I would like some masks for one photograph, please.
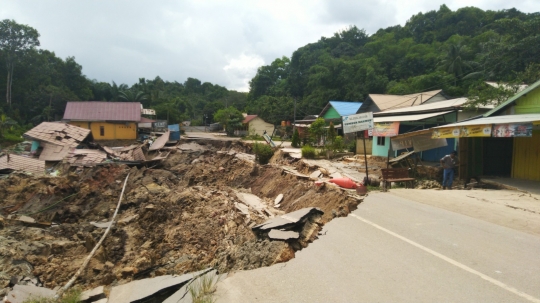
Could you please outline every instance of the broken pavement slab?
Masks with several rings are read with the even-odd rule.
[[[180,288],[178,291],[164,301],[162,303],[190,303],[194,301],[189,290],[190,286],[194,286],[196,288],[201,284],[203,280],[212,281],[211,285],[215,286],[218,282],[226,277],[226,275],[218,275],[216,270],[212,270],[202,274],[192,273],[194,279]]]
[[[179,276],[168,275],[133,281],[129,283],[113,287],[111,290],[108,302],[123,303],[148,302],[145,301],[153,297],[163,297],[167,298],[178,291],[181,287],[197,276],[205,273],[211,270],[211,268],[197,272],[186,274]]]
[[[267,209],[265,205],[259,197],[255,195],[247,193],[243,193],[237,192],[236,194],[238,198],[241,201],[245,204],[254,209],[260,214],[266,217],[265,212],[269,214],[271,214]]]
[[[310,216],[318,214],[322,216],[323,211],[318,208],[311,207],[309,208],[305,208],[277,217],[271,219],[259,225],[254,226],[251,230],[258,231],[265,231],[278,228],[279,229],[286,229],[291,228],[301,223]]]
[[[298,232],[290,231],[285,231],[273,229],[271,229],[268,235],[270,239],[277,240],[282,240],[297,239],[301,236],[300,235]]]
[[[4,303],[24,303],[27,299],[36,298],[51,298],[51,299],[55,296],[56,292],[53,290],[42,287],[39,287],[31,285],[15,285],[12,290],[8,293],[4,299]]]
[[[100,286],[93,289],[85,291],[81,294],[80,299],[79,299],[81,302],[90,303],[106,298],[105,290],[104,286]]]

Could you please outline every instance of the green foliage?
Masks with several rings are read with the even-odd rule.
[[[402,26],[398,25],[382,29],[370,36],[354,26],[331,36],[298,48],[289,59],[285,57],[276,59],[272,64],[260,68],[250,83],[250,90],[247,107],[256,110],[262,109],[256,113],[265,120],[273,119],[277,123],[290,117],[293,108],[287,101],[288,96],[297,101],[297,119],[309,114],[318,114],[329,100],[364,101],[368,94],[386,93],[391,94],[407,94],[439,89],[443,89],[445,94],[450,97],[466,96],[470,86],[479,80],[508,82],[516,79],[516,72],[521,73],[529,66],[540,63],[537,51],[540,47],[540,35],[537,29],[540,24],[540,15],[523,13],[513,9],[497,11],[485,11],[471,6],[452,11],[444,4],[439,9],[414,15]],[[524,82],[529,84],[539,79],[538,75],[527,78]]]
[[[350,152],[356,153],[357,141],[355,140],[353,140],[346,145],[346,147],[349,153]]]
[[[274,150],[268,144],[260,143],[257,143],[253,144],[253,150],[259,163],[262,164],[267,164],[274,154]]]
[[[23,56],[29,51],[40,45],[38,31],[27,25],[19,24],[13,20],[5,19],[0,22],[0,50],[3,54],[6,64],[7,75],[6,80],[6,100],[8,105],[11,105],[12,101],[12,91],[14,67],[16,62],[20,61]]]
[[[345,145],[342,136],[336,136],[332,142],[331,147],[333,152],[343,152],[345,148]]]
[[[242,122],[244,118],[241,112],[235,108],[235,107],[231,106],[225,109],[218,110],[216,114],[214,114],[214,120],[220,123],[225,127],[226,132],[228,136],[234,135],[234,131],[242,126]]]
[[[325,128],[326,124],[324,118],[320,117],[319,117],[310,125],[309,130],[309,131],[311,142],[317,145],[321,142],[322,139],[324,134],[326,133],[326,129]]]
[[[301,149],[301,154],[303,158],[309,159],[313,159],[316,157],[317,153],[315,148],[308,144],[305,144]]]
[[[298,129],[296,127],[295,129],[292,137],[291,146],[296,148],[300,147],[301,141],[299,135]]]

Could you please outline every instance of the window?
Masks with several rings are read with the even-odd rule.
[[[104,126],[100,126],[100,136],[104,136]]]
[[[377,139],[377,145],[380,146],[384,146],[385,144],[385,138],[387,137],[378,136]]]

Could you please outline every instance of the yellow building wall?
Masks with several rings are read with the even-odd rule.
[[[86,129],[90,129],[94,140],[122,140],[137,139],[137,124],[133,122],[125,123],[94,122],[78,121],[70,121],[69,124],[81,127]],[[103,125],[104,129],[104,132],[102,137],[100,130]]]
[[[534,130],[532,137],[514,138],[513,152],[513,156],[512,177],[515,178],[531,180],[540,181],[540,131]]]
[[[267,134],[271,136],[273,131],[274,131],[274,125],[271,124],[266,122],[258,117],[257,117],[250,121],[249,124],[249,129],[248,131],[249,135],[258,135],[262,136],[265,130],[266,130]]]

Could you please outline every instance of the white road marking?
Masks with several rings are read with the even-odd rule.
[[[413,241],[398,234],[361,217],[355,214],[349,214],[352,216],[363,222],[372,226],[391,235],[412,245],[455,266],[460,268],[468,272],[478,276],[483,279],[491,283],[530,301],[536,303],[540,303],[540,299],[537,298],[525,293],[502,282],[488,276],[450,258]]]

